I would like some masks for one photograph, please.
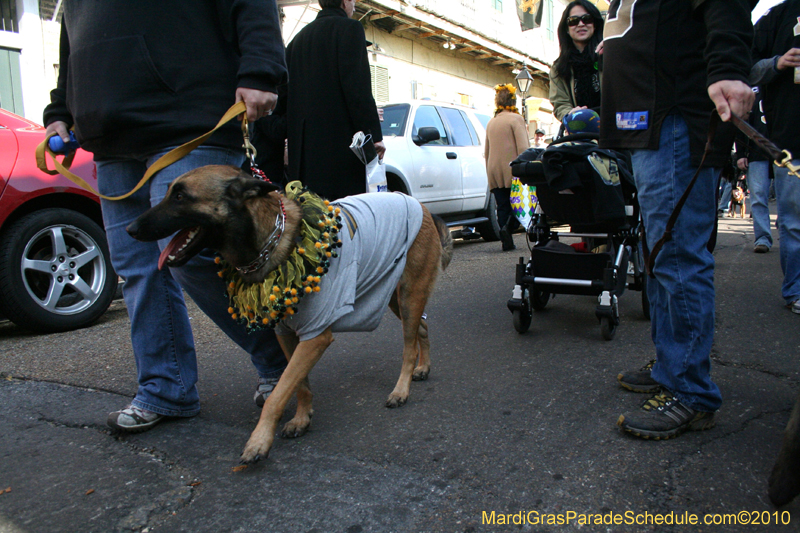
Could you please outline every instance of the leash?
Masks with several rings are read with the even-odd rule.
[[[247,128],[246,107],[244,101],[239,101],[229,108],[214,128],[208,132],[172,150],[161,157],[149,167],[143,177],[135,187],[127,193],[119,196],[108,196],[101,194],[79,176],[69,170],[75,155],[74,151],[64,157],[63,162],[59,162],[55,153],[49,148],[49,141],[55,134],[48,135],[42,143],[37,146],[35,153],[38,168],[49,175],[61,174],[79,186],[103,199],[115,201],[125,199],[136,192],[158,171],[181,159],[207,140],[218,129],[237,116],[244,113],[242,121],[242,127],[245,138],[245,148],[247,156],[253,161],[257,152],[250,142]],[[50,156],[54,165],[54,170],[48,167],[46,155]]]
[[[672,239],[672,231],[677,218],[685,203],[699,175],[707,155],[712,151],[712,144],[720,118],[715,109],[711,115],[707,140],[701,161],[692,179],[670,215],[664,233],[650,251],[647,246],[643,225],[642,230],[643,253],[648,275],[654,277],[653,271],[656,257],[664,244]],[[781,150],[771,141],[762,135],[749,124],[731,112],[731,122],[741,131],[767,153],[777,166],[787,168],[790,174],[800,178],[800,167],[792,164],[792,154],[787,150]],[[714,230],[707,244],[708,251],[713,251],[716,242],[717,228],[717,222],[715,218]]]
[[[787,150],[782,150],[752,127],[751,125],[732,113],[731,116],[731,122],[743,133],[765,152],[767,153],[777,166],[787,168],[790,174],[800,178],[800,166],[794,165],[791,162],[793,158],[792,154]]]

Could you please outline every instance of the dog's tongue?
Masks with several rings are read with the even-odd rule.
[[[188,239],[188,234],[195,228],[187,228],[177,233],[161,253],[158,262],[158,269],[161,270],[166,263],[170,255],[177,256],[178,251]]]

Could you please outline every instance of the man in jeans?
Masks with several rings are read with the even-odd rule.
[[[43,118],[48,130],[67,140],[67,128],[72,126],[83,148],[93,153],[97,166],[98,188],[103,195],[118,196],[131,191],[151,164],[169,150],[210,130],[235,101],[245,101],[248,119],[253,121],[271,112],[276,103],[277,86],[285,82],[286,70],[276,4],[254,0],[197,0],[184,9],[156,0],[85,2],[65,0],[62,24],[59,79]],[[137,193],[121,201],[102,200],[103,217],[113,265],[124,281],[124,296],[130,317],[132,346],[138,369],[138,392],[129,406],[108,416],[110,427],[135,433],[149,429],[166,417],[189,417],[199,413],[196,354],[188,315],[181,288],[233,340],[249,353],[260,378],[255,399],[261,405],[287,364],[271,329],[248,335],[244,327],[230,319],[224,283],[210,253],[205,251],[181,268],[158,270],[158,257],[169,238],[154,244],[135,241],[124,228],[151,206],[161,201],[173,179],[196,167],[211,164],[241,165],[243,160],[241,127],[232,122],[219,130],[203,146],[154,175]]]
[[[759,85],[763,93],[764,109],[771,138],[780,148],[790,151],[794,159],[790,162],[796,167],[800,166],[800,87],[800,0],[787,0],[773,8],[756,23],[753,47],[753,58],[756,63],[751,72],[751,83]],[[793,313],[800,314],[800,179],[788,173],[787,168],[774,166],[775,186],[778,211],[778,227],[780,242],[780,261],[784,276],[782,287],[782,295],[787,306]]]
[[[647,288],[651,309],[651,332],[656,352],[655,365],[649,370],[619,374],[619,382],[628,389],[657,393],[637,410],[620,416],[617,423],[622,430],[642,438],[667,439],[688,431],[714,427],[714,414],[721,404],[720,390],[710,377],[710,354],[714,331],[714,258],[706,246],[713,231],[716,214],[715,189],[720,168],[730,157],[734,131],[718,127],[714,150],[699,169],[711,113],[715,106],[723,120],[729,120],[731,111],[741,116],[749,111],[754,95],[747,83],[752,29],[749,0],[641,0],[634,2],[611,1],[604,33],[604,64],[601,147],[631,150],[635,179],[649,250],[662,237],[669,217],[698,167],[699,177],[676,221],[671,240],[665,242],[657,258]]]
[[[754,253],[768,253],[773,243],[770,226],[770,216],[768,202],[770,183],[770,162],[768,156],[755,143],[739,131],[736,138],[736,154],[734,158],[738,169],[746,171],[746,177],[750,200],[750,213],[753,220],[754,240]],[[748,123],[761,134],[768,138],[767,126],[762,107],[763,103],[758,87],[753,88],[756,98]]]

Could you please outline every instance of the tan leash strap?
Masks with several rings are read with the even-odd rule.
[[[125,199],[137,191],[158,171],[181,159],[207,140],[215,131],[237,116],[246,112],[246,106],[243,101],[239,101],[228,109],[228,110],[213,129],[197,138],[178,147],[165,154],[150,166],[138,184],[129,192],[120,196],[109,197],[101,194],[87,183],[82,178],[71,172],[69,168],[74,158],[75,152],[70,153],[64,158],[63,163],[58,161],[55,155],[49,147],[49,139],[54,135],[48,135],[44,141],[36,147],[36,159],[38,168],[49,175],[61,174],[76,184],[104,199],[113,201]],[[45,154],[49,154],[54,164],[55,170],[49,169]]]

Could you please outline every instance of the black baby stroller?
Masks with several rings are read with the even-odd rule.
[[[629,157],[623,153],[601,149],[597,145],[598,134],[580,133],[555,140],[542,154],[529,149],[512,163],[512,174],[528,185],[535,185],[539,205],[526,232],[531,255],[527,263],[520,256],[513,294],[507,305],[513,316],[514,327],[521,334],[530,328],[533,311],[543,310],[551,296],[557,294],[574,294],[599,296],[595,314],[600,322],[602,337],[611,341],[619,324],[618,299],[627,288],[641,292],[644,315],[649,319],[649,305],[645,285],[644,263],[639,242],[640,223],[638,206]],[[566,237],[582,238],[582,242],[571,246],[560,241]],[[555,231],[553,227],[569,225],[569,231]]]

